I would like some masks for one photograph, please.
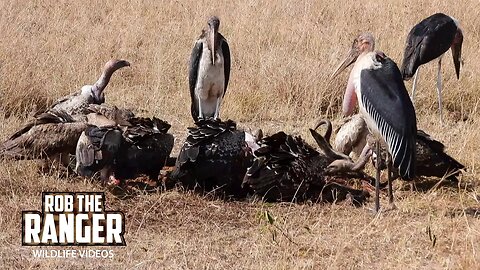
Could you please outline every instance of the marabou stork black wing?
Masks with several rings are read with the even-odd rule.
[[[380,68],[362,70],[360,79],[361,89],[361,100],[367,112],[375,122],[376,126],[384,139],[393,158],[393,165],[398,168],[403,179],[410,179],[414,177],[415,171],[416,152],[415,152],[417,128],[415,111],[407,91],[403,82],[401,74],[396,64],[391,59],[377,55],[376,58],[381,64]]]
[[[168,122],[162,120],[155,117],[151,118],[139,117],[134,117],[128,121],[132,124],[125,129],[124,136],[128,142],[133,143],[137,142],[141,140],[141,138],[152,136],[154,134],[166,134],[171,126]]]
[[[451,17],[441,13],[437,13],[425,19],[412,28],[407,37],[406,46],[401,70],[403,79],[410,79],[414,74],[419,66],[439,57],[449,49],[455,37],[457,29],[457,26]]]
[[[198,121],[198,101],[195,95],[195,89],[198,78],[200,60],[202,56],[203,48],[203,44],[200,38],[195,44],[190,57],[189,70],[189,85],[191,100],[191,113],[194,121]]]
[[[222,52],[224,59],[224,76],[225,80],[224,95],[225,95],[229,81],[231,65],[231,58],[229,46],[226,39],[221,35],[220,35],[222,42],[221,49],[222,47]]]
[[[241,188],[241,183],[247,169],[251,165],[253,157],[251,151],[245,142],[245,132],[236,129],[236,123],[230,120],[225,122],[209,119],[196,122],[196,127],[189,129],[187,138],[177,158],[175,168],[170,177],[175,181],[182,183],[185,188],[192,189],[201,188],[205,191],[217,190],[218,192],[222,191],[227,195],[240,196],[244,195],[245,190]]]
[[[418,130],[417,135],[417,157],[416,172],[418,176],[426,176],[445,177],[454,182],[458,182],[457,177],[465,166],[446,153],[444,151],[444,145],[440,142],[432,138],[422,130]]]

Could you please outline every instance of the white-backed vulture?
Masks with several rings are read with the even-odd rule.
[[[40,159],[61,160],[68,165],[68,154],[73,154],[78,139],[81,133],[88,125],[84,122],[77,122],[68,114],[62,111],[50,110],[50,111],[39,115],[24,126],[7,140],[0,145],[0,157],[3,159]]]
[[[348,177],[358,177],[362,179],[367,176],[361,172],[367,159],[362,159],[363,164],[355,164],[347,157],[337,153],[330,146],[323,137],[312,128],[310,131],[315,140],[319,144],[320,152],[304,142],[300,136],[294,136],[279,132],[260,140],[260,148],[254,152],[255,160],[244,176],[243,185],[253,190],[254,194],[267,201],[294,201],[299,202],[307,200],[330,202],[343,200],[350,196],[355,205],[364,203],[369,196],[368,192],[361,190],[356,190],[337,183],[348,175]]]
[[[88,106],[88,114],[80,120],[74,118],[69,114],[62,110],[52,109],[47,112],[38,115],[33,119],[28,122],[8,139],[0,145],[0,159],[14,159],[18,160],[25,159],[39,159],[60,160],[61,157],[63,165],[68,165],[68,160],[69,154],[74,155],[78,139],[83,131],[90,125],[103,126],[115,125],[124,123],[123,119],[131,114],[130,110],[119,109],[115,107],[111,107],[95,105]]]
[[[188,135],[185,141],[177,159],[175,169],[171,175],[172,180],[180,183],[187,189],[193,189],[203,192],[210,192],[214,191],[216,195],[240,198],[247,194],[247,190],[241,187],[242,180],[248,167],[252,164],[253,158],[251,149],[255,147],[255,140],[254,136],[246,132],[237,129],[235,121],[229,120],[225,121],[215,120],[211,119],[199,120],[195,125],[197,126],[188,128]]]
[[[85,130],[81,135],[76,148],[76,172],[80,175],[88,177],[92,177],[95,173],[100,172],[100,177],[104,184],[107,180],[111,180],[118,184],[122,183],[123,180],[133,178],[142,174],[145,174],[153,180],[157,180],[160,171],[165,164],[173,147],[174,139],[172,135],[167,133],[170,127],[168,123],[157,118],[148,118],[131,117],[121,119],[117,118],[117,126],[90,127]],[[118,124],[121,120],[123,124]],[[118,112],[115,116],[119,116]]]
[[[441,178],[445,176],[445,178],[456,182],[457,178],[464,166],[445,152],[445,146],[440,142],[434,139],[428,134],[422,130],[417,130],[416,141],[416,153],[417,159],[415,163],[416,177],[427,176],[432,176]],[[348,155],[354,153],[358,156],[366,145],[371,148],[374,143],[371,137],[365,121],[359,114],[353,116],[349,119],[340,127],[335,139],[335,148],[341,152]],[[398,177],[397,170],[393,169],[394,178]],[[382,148],[383,154],[386,150]],[[374,153],[374,159],[376,159],[376,154]]]

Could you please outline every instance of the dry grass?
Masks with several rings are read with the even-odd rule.
[[[133,66],[116,73],[106,92],[108,103],[134,108],[139,114],[159,116],[172,123],[178,146],[183,139],[185,127],[190,125],[187,79],[187,63],[193,43],[209,15],[216,14],[222,19],[221,31],[229,41],[233,57],[231,81],[223,108],[223,117],[237,120],[247,127],[260,127],[269,132],[281,129],[307,136],[306,130],[318,116],[340,117],[338,111],[347,74],[332,82],[327,79],[358,33],[371,30],[377,38],[377,47],[400,63],[406,34],[415,23],[434,12],[441,11],[454,16],[462,23],[465,37],[463,55],[465,61],[459,82],[455,78],[450,52],[446,55],[444,67],[446,126],[438,126],[434,85],[435,63],[423,67],[416,104],[419,126],[447,145],[449,153],[465,164],[469,170],[461,180],[470,187],[450,187],[416,192],[396,191],[398,210],[382,213],[377,219],[365,208],[356,209],[343,205],[305,205],[226,202],[175,192],[143,195],[127,200],[120,200],[108,194],[107,204],[111,208],[125,211],[127,218],[126,248],[115,248],[115,259],[72,260],[32,259],[30,248],[20,246],[20,211],[40,208],[40,192],[45,191],[95,191],[103,188],[74,178],[62,178],[38,173],[33,161],[0,164],[0,264],[10,268],[49,268],[65,266],[79,268],[131,268],[248,268],[285,269],[297,268],[324,269],[366,268],[429,269],[447,268],[476,269],[480,262],[480,221],[475,213],[480,207],[473,197],[479,176],[480,112],[478,108],[480,80],[478,1],[416,1],[410,0],[364,1],[353,7],[352,1],[232,1],[217,4],[202,0],[189,3],[181,1],[0,1],[0,140],[6,139],[33,111],[44,108],[57,98],[95,81],[104,63],[112,57],[129,59]],[[275,224],[296,242],[291,242],[279,231],[259,218],[266,209],[277,218]],[[429,227],[438,240],[434,247],[425,231]]]

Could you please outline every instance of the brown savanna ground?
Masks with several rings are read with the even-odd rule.
[[[345,204],[271,204],[244,202],[225,202],[178,191],[141,195],[123,201],[108,193],[107,207],[124,211],[127,217],[126,234],[127,247],[114,249],[115,259],[33,259],[30,248],[21,246],[21,210],[40,209],[41,191],[99,191],[103,187],[71,177],[66,179],[56,173],[40,174],[34,162],[4,162],[0,166],[0,268],[51,268],[65,265],[70,268],[164,268],[219,269],[223,268],[268,269],[354,269],[371,267],[378,269],[478,269],[480,261],[480,228],[478,194],[480,132],[479,128],[480,64],[478,58],[480,35],[479,1],[417,1],[409,0],[359,1],[227,1],[220,3],[209,1],[51,1],[23,1],[3,0],[0,4],[0,141],[6,139],[36,110],[41,110],[56,99],[95,81],[104,63],[111,58],[127,58],[133,65],[116,73],[106,91],[107,103],[132,108],[139,114],[147,116],[155,115],[170,122],[177,137],[175,153],[185,137],[185,128],[190,125],[187,65],[193,43],[209,15],[217,14],[221,19],[220,31],[229,41],[233,59],[230,84],[223,106],[222,117],[237,120],[245,127],[263,128],[267,134],[281,129],[301,135],[311,142],[306,131],[319,116],[340,120],[339,108],[348,72],[331,82],[328,77],[349,48],[354,37],[360,32],[372,31],[377,39],[377,48],[400,63],[407,33],[415,23],[439,10],[460,20],[464,32],[463,65],[460,80],[456,80],[450,51],[444,58],[444,108],[446,124],[439,126],[435,88],[436,63],[425,65],[422,71],[416,103],[419,127],[446,144],[449,153],[468,167],[459,186],[420,189],[416,192],[396,190],[397,210],[382,212],[377,218],[369,211],[372,203],[359,209]],[[268,224],[262,216],[267,211],[276,218],[274,225]],[[427,229],[437,238],[435,244],[428,238]]]

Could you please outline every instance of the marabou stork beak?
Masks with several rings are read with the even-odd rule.
[[[216,52],[216,47],[217,32],[215,28],[216,27],[210,27],[210,31],[209,40],[211,46],[212,60],[212,64],[215,65],[216,57],[215,58]]]
[[[348,55],[340,65],[339,65],[331,76],[330,79],[334,79],[336,76],[353,63],[354,63],[360,54],[360,52],[357,47],[352,47]]]
[[[461,54],[463,39],[463,35],[462,30],[458,29],[456,34],[452,45],[451,46],[452,54],[454,62],[457,79],[459,79],[460,68],[461,62]]]

